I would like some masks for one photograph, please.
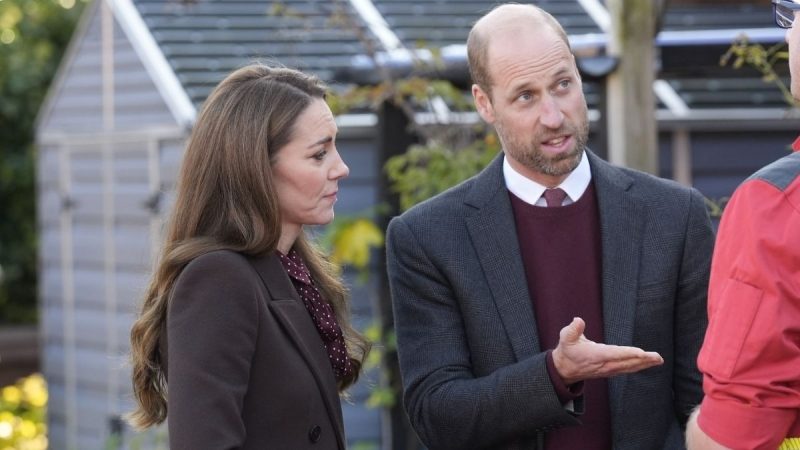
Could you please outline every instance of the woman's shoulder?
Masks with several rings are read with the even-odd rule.
[[[177,281],[178,286],[187,284],[193,287],[199,287],[211,285],[232,288],[248,284],[246,281],[255,277],[254,270],[245,255],[229,250],[216,250],[200,255],[189,262],[181,272]]]
[[[237,266],[242,266],[248,264],[247,259],[243,254],[227,249],[222,249],[205,253],[194,258],[186,267],[186,269],[191,267],[196,269],[217,266],[228,266],[232,265]]]
[[[175,283],[170,306],[171,314],[185,313],[190,310],[205,311],[202,315],[219,314],[223,317],[239,314],[252,317],[258,307],[256,292],[260,284],[259,278],[245,255],[225,249],[204,254],[195,258],[182,270]]]

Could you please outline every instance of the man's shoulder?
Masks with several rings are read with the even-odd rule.
[[[797,181],[800,176],[800,152],[793,152],[792,154],[785,156],[762,168],[749,177],[745,182],[746,183],[750,181],[759,180],[769,183],[780,191],[784,191],[791,185]]]
[[[602,177],[604,182],[609,183],[621,184],[624,188],[628,182],[630,185],[630,192],[644,200],[661,198],[666,199],[672,198],[676,199],[684,199],[691,194],[692,188],[679,183],[673,180],[663,178],[635,169],[614,165],[608,162],[598,158],[595,164],[595,171],[592,177]]]

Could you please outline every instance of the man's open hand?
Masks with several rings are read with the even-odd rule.
[[[585,322],[580,318],[574,318],[572,322],[560,331],[559,343],[552,353],[553,361],[556,369],[564,381],[568,385],[584,380],[598,378],[605,378],[621,374],[637,372],[663,363],[663,359],[657,352],[648,352],[636,347],[608,345],[591,341],[584,336]]]

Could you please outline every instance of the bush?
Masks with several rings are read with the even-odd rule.
[[[46,383],[42,375],[37,373],[21,379],[16,384],[4,387],[0,392],[0,450],[45,450],[48,446],[46,435],[46,408],[48,397]]]

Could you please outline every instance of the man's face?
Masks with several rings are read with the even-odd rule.
[[[587,108],[580,79],[573,57],[566,44],[554,31],[547,27],[528,27],[505,28],[492,36],[487,55],[492,85],[491,96],[477,86],[473,86],[473,93],[478,111],[484,119],[495,127],[509,162],[518,172],[546,186],[557,186],[579,164],[588,136]]]

